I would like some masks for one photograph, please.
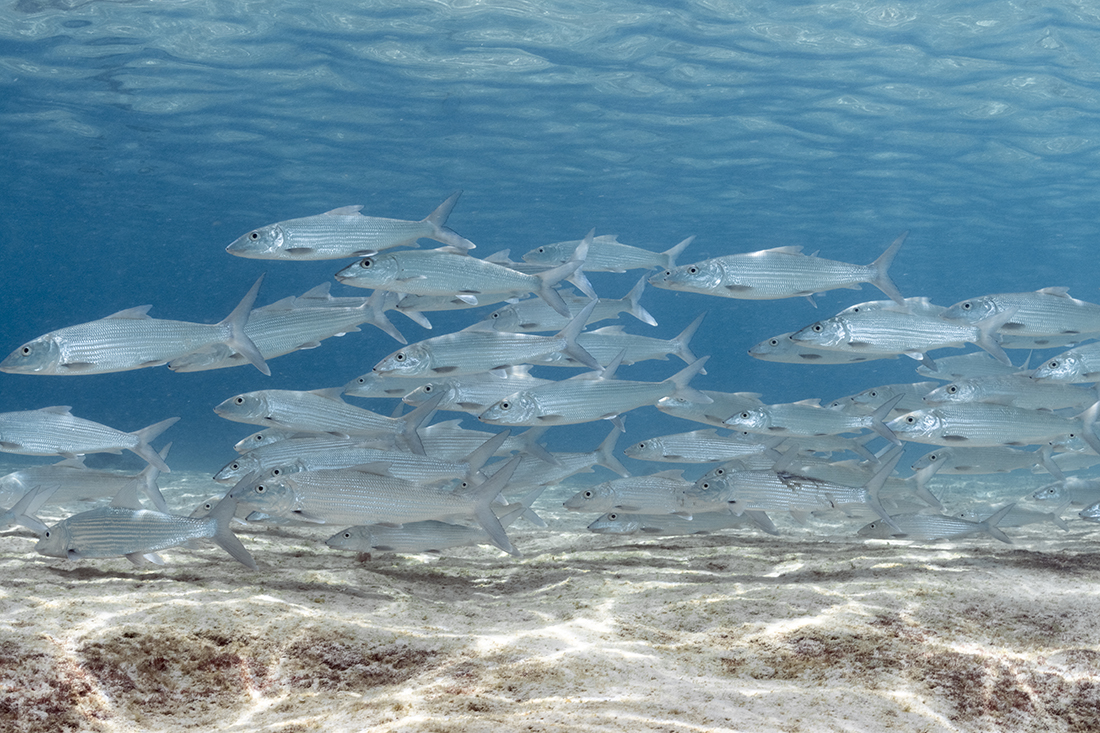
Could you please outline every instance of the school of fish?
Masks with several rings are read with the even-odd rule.
[[[163,563],[160,550],[211,541],[249,569],[259,565],[232,531],[233,522],[331,525],[330,547],[352,551],[436,552],[480,543],[519,556],[506,530],[517,521],[545,527],[536,507],[543,490],[598,464],[620,476],[579,490],[564,508],[597,516],[588,528],[597,533],[669,535],[717,532],[733,527],[778,534],[769,513],[786,512],[803,525],[825,511],[861,518],[853,537],[932,540],[982,534],[1011,543],[1004,529],[1036,521],[1066,527],[1062,514],[1075,504],[1083,521],[1100,521],[1100,481],[1072,475],[1100,462],[1100,441],[1094,429],[1100,409],[1100,305],[1071,298],[1065,288],[980,295],[947,307],[901,294],[888,272],[908,233],[899,235],[872,264],[856,265],[783,247],[678,264],[693,236],[662,252],[631,246],[608,234],[538,246],[513,262],[506,251],[480,259],[470,253],[476,246],[445,225],[459,197],[457,192],[421,221],[366,216],[357,205],[267,225],[244,234],[225,249],[237,257],[281,260],[353,259],[334,276],[339,283],[373,291],[366,297],[333,297],[328,283],[256,308],[262,275],[221,323],[205,324],[151,318],[147,304],[41,335],[17,347],[0,364],[6,373],[75,376],[156,367],[192,371],[249,365],[270,376],[269,361],[371,323],[402,345],[343,387],[305,391],[259,389],[210,404],[219,417],[262,428],[236,445],[238,455],[213,476],[228,491],[193,510],[171,511],[156,485],[171,444],[157,451],[150,444],[177,421],[174,417],[129,433],[74,415],[66,405],[0,413],[0,451],[64,459],[0,476],[1,529],[21,525],[38,535],[37,553],[72,560],[124,557],[135,563]],[[704,318],[702,311],[676,338],[664,340],[632,332],[657,320],[640,304],[646,285],[699,295],[699,307],[713,307],[712,297],[754,300],[803,297],[870,283],[887,296],[759,341],[747,353],[766,362],[843,364],[906,356],[920,362],[920,382],[880,385],[823,406],[820,394],[787,404],[764,404],[756,393],[699,390],[690,385],[710,356],[697,357],[689,344]],[[1050,473],[1052,482],[1017,503],[946,512],[929,484],[934,475],[1004,473],[1016,470]],[[674,434],[633,437],[623,454],[659,466],[651,473],[631,475],[616,456],[627,412],[648,406],[704,427]],[[462,329],[409,344],[385,315],[395,310],[428,327],[430,311],[492,307]],[[601,420],[609,422],[607,439],[588,453],[550,453],[540,442],[547,430]],[[149,467],[136,476],[87,468],[83,455],[125,450],[142,457]],[[619,366],[671,356],[684,366],[660,382],[618,378]],[[623,272],[647,270],[620,298],[595,292],[585,272]],[[35,516],[44,504],[97,503],[48,527]],[[400,397],[411,410],[388,416],[344,400]],[[1035,368],[1013,366],[1007,349],[1058,349]],[[933,446],[902,479],[896,471],[906,442]],[[694,482],[666,463],[708,467]],[[946,358],[930,352],[969,345],[980,350]],[[492,428],[476,431],[460,424],[467,415]],[[626,325],[591,325],[629,314]],[[418,239],[434,239],[440,248],[418,249]],[[554,367],[574,369],[565,379]]]

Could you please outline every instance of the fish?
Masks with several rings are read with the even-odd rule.
[[[790,338],[816,348],[870,355],[906,355],[918,360],[931,369],[935,369],[935,362],[927,355],[928,351],[942,348],[961,347],[968,343],[976,344],[1003,363],[1011,364],[997,340],[997,329],[1012,316],[1012,312],[998,313],[974,325],[947,321],[937,317],[910,313],[898,310],[881,309],[835,316],[809,325],[791,334]]]
[[[544,300],[534,297],[507,304],[493,311],[482,320],[491,321],[494,329],[498,331],[525,333],[561,330],[592,299],[572,293],[558,291],[570,312],[568,317],[560,314],[548,305]],[[640,303],[640,298],[648,279],[642,277],[627,295],[619,299],[601,298],[589,318],[588,324],[616,317],[623,312],[648,325],[657,326],[656,320]]]
[[[509,554],[518,555],[519,551],[512,545],[492,508],[492,503],[506,485],[520,460],[515,456],[485,482],[464,492],[451,491],[422,485],[378,473],[375,464],[351,468],[298,472],[270,480],[240,482],[228,495],[250,508],[249,521],[260,521],[269,516],[293,519],[319,524],[364,525],[378,523],[400,524],[428,520],[451,521],[458,519],[474,518],[489,535],[493,544]]]
[[[1100,342],[1092,342],[1066,351],[1046,361],[1034,370],[1030,376],[1036,380],[1046,380],[1070,383],[1100,382]]]
[[[1081,410],[1095,402],[1100,396],[1095,388],[1083,389],[1072,384],[1034,380],[1023,374],[989,376],[959,380],[937,387],[926,394],[922,400],[929,405],[971,402],[980,402],[1032,409],[1056,410],[1074,408]]]
[[[859,289],[860,283],[871,283],[900,305],[905,305],[904,299],[888,275],[890,265],[909,233],[905,232],[896,239],[879,258],[869,265],[862,266],[801,254],[802,246],[781,247],[754,252],[722,256],[691,264],[668,268],[650,278],[649,282],[656,287],[730,298],[758,300],[805,297],[813,303],[813,295],[837,288]]]
[[[533,454],[530,450],[526,450],[527,455],[521,455],[521,462],[516,468],[512,479],[515,484],[521,486],[542,486],[558,484],[575,474],[592,472],[592,466],[599,465],[622,476],[630,476],[629,472],[614,455],[614,449],[618,438],[623,431],[615,425],[596,449],[588,452],[558,452],[541,456]],[[483,468],[483,474],[490,476],[505,464],[501,462],[487,465]]]
[[[677,256],[695,240],[694,236],[688,237],[664,252],[654,252],[618,242],[617,235],[602,235],[591,239],[585,261],[585,269],[589,271],[625,272],[631,269],[652,269],[658,267],[665,269],[675,267]],[[522,256],[523,260],[528,263],[552,266],[564,263],[575,256],[575,250],[583,243],[580,239],[544,245],[534,248]]]
[[[671,514],[679,511],[679,494],[692,484],[683,478],[681,470],[669,470],[652,474],[619,478],[580,490],[564,502],[564,507],[570,511],[585,512],[599,512],[620,511],[653,514]]]
[[[793,332],[787,332],[762,341],[750,347],[747,353],[752,357],[766,362],[827,365],[858,363],[881,359],[895,359],[898,355],[886,354],[867,354],[847,352],[816,348],[808,344],[790,338]]]
[[[511,374],[502,376],[489,372],[437,380],[424,384],[405,395],[402,399],[406,404],[418,405],[438,395],[442,395],[437,405],[437,409],[465,412],[476,415],[482,413],[497,401],[519,391],[553,383],[553,381],[530,376],[527,366],[510,368]]]
[[[580,333],[577,337],[577,344],[601,364],[608,364],[622,351],[621,363],[628,365],[647,360],[667,360],[669,354],[673,354],[689,365],[697,359],[690,347],[690,342],[707,314],[702,312],[676,336],[668,340],[626,333],[619,324]],[[584,365],[567,353],[556,352],[534,360],[535,365],[579,367]]]
[[[903,414],[925,406],[923,397],[938,386],[940,382],[924,381],[924,382],[882,385],[864,390],[856,394],[830,403],[829,408],[840,409],[851,414],[870,414],[882,404],[896,396],[901,395],[902,399],[894,405],[892,412]]]
[[[755,434],[736,432],[720,436],[717,429],[711,428],[650,438],[631,445],[623,452],[629,457],[641,460],[684,463],[708,463],[746,457],[769,456],[773,463],[779,457],[774,449],[783,441],[784,437],[762,438]]]
[[[1093,503],[1080,512],[1078,514],[1079,517],[1090,522],[1100,522],[1100,502]]]
[[[526,274],[496,263],[476,258],[451,248],[427,250],[403,250],[372,255],[337,272],[335,276],[339,282],[355,287],[380,289],[421,296],[454,296],[477,305],[479,295],[535,293],[559,314],[569,318],[571,312],[554,286],[581,267],[587,247],[581,245],[576,258],[558,267],[535,274]]]
[[[193,352],[221,346],[226,354],[238,354],[267,376],[272,374],[262,355],[245,330],[249,316],[264,276],[261,275],[235,309],[222,321],[216,324],[205,324],[150,318],[147,314],[151,306],[145,305],[127,309],[98,320],[55,330],[22,345],[0,362],[0,371],[19,374],[80,375],[111,373],[163,365]]]
[[[759,393],[740,392],[735,394],[710,390],[699,390],[706,397],[708,401],[695,401],[676,395],[663,398],[657,402],[656,406],[659,411],[677,417],[718,427],[725,428],[724,421],[735,412],[762,405]]]
[[[186,517],[142,508],[137,498],[137,485],[121,490],[109,506],[96,508],[70,516],[45,530],[34,548],[44,556],[73,560],[123,556],[138,566],[145,560],[162,563],[155,553],[160,550],[185,544],[202,539],[211,539],[239,562],[253,570],[257,567],[254,559],[229,528],[236,509],[236,500],[223,498],[205,518]]]
[[[1100,336],[1100,305],[1076,299],[1068,295],[1068,287],[1049,287],[1032,292],[1000,293],[966,299],[951,306],[942,314],[942,318],[975,324],[993,315],[1011,310],[1014,316],[1000,327],[1002,334],[1011,337],[1017,343],[1005,342],[1006,348],[1049,348],[1084,339]]]
[[[28,455],[60,455],[68,458],[89,453],[120,453],[124,449],[130,450],[164,473],[170,472],[170,468],[148,443],[178,421],[178,417],[169,418],[132,433],[123,432],[98,423],[71,415],[71,406],[51,406],[35,410],[0,413],[0,451]]]
[[[225,248],[228,253],[242,258],[290,260],[324,260],[364,256],[397,246],[414,246],[419,238],[429,238],[459,249],[473,249],[475,245],[444,225],[462,192],[458,190],[423,220],[413,221],[361,215],[362,206],[345,206],[317,215],[287,220],[264,226],[246,233]]]
[[[1012,540],[997,527],[998,523],[1012,510],[1015,504],[1009,504],[979,523],[954,516],[938,514],[912,513],[893,515],[891,524],[879,521],[872,522],[857,530],[856,535],[864,538],[885,539],[900,538],[918,540],[956,539],[979,533],[986,533],[1003,542],[1013,544]]]
[[[754,518],[747,512],[739,516],[724,512],[707,512],[695,514],[692,518],[671,514],[650,514],[622,512],[617,511],[605,513],[588,525],[587,529],[593,533],[624,535],[642,534],[648,536],[671,536],[701,534],[707,534],[725,529],[756,525]],[[773,527],[772,534],[777,534]]]
[[[1069,476],[1040,488],[1031,494],[1032,499],[1039,502],[1053,503],[1060,505],[1067,501],[1074,505],[1089,505],[1100,499],[1100,479]]]
[[[690,379],[700,372],[709,357],[698,359],[673,376],[661,382],[646,382],[614,379],[613,374],[622,355],[597,375],[586,375],[517,392],[496,402],[478,416],[479,420],[490,424],[520,426],[563,425],[595,421],[601,419],[615,420],[623,413],[638,407],[655,404],[660,398],[676,395],[697,401],[704,401],[709,398],[687,385]]]
[[[793,403],[766,405],[740,411],[727,419],[724,424],[735,429],[768,435],[797,436],[811,437],[859,432],[869,429],[895,444],[900,446],[900,442],[884,421],[895,405],[901,401],[904,396],[899,394],[882,404],[869,415],[854,415],[821,407],[817,399],[805,400]]]
[[[1017,367],[1010,363],[1003,363],[984,351],[974,351],[969,353],[937,357],[934,363],[931,367],[925,364],[918,366],[916,371],[921,376],[943,381],[948,381],[992,375],[1011,374],[1027,370],[1026,361],[1024,366]]]
[[[373,369],[376,374],[398,376],[447,375],[454,376],[496,370],[511,366],[528,363],[561,350],[592,369],[598,369],[602,366],[577,343],[576,339],[597,301],[592,301],[571,321],[569,326],[552,336],[495,332],[489,324],[477,323],[460,331],[420,341],[390,354],[378,362]]]

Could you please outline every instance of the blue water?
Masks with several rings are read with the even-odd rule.
[[[833,259],[869,263],[904,229],[912,232],[890,272],[905,296],[924,295],[943,305],[984,293],[1066,286],[1080,299],[1099,301],[1096,253],[1100,206],[1100,11],[1078,3],[514,2],[220,2],[128,3],[21,0],[0,8],[0,253],[0,355],[45,332],[148,302],[154,317],[213,322],[225,317],[259,274],[268,273],[258,302],[267,303],[329,280],[345,262],[291,263],[237,259],[223,252],[227,243],[256,226],[356,203],[373,215],[419,220],[455,189],[465,190],[448,224],[478,245],[479,257],[509,247],[516,256],[539,244],[581,237],[590,228],[657,251],[697,234],[681,262],[774,246],[799,245]],[[231,445],[252,428],[219,419],[210,408],[235,393],[264,388],[310,389],[343,385],[395,349],[396,343],[368,325],[363,331],[272,361],[270,379],[250,367],[189,374],[159,368],[83,378],[0,375],[0,412],[71,404],[74,414],[130,431],[177,414],[183,419],[160,440],[174,440],[172,466],[213,471],[234,456]],[[748,346],[881,294],[867,286],[806,301],[737,301],[649,289],[642,302],[661,322],[656,330],[627,320],[628,330],[671,338],[702,309],[709,313],[694,350],[712,357],[698,388],[760,392],[768,402],[842,396],[877,384],[916,380],[911,359],[829,367],[771,365],[746,356]],[[647,408],[630,414],[620,447],[650,435],[696,428]],[[551,449],[591,449],[606,431],[604,424],[549,431]],[[410,342],[461,327],[486,311],[434,316],[432,333],[392,316]],[[661,380],[681,366],[677,360],[636,365],[619,376]],[[639,276],[593,275],[599,293],[619,298]],[[141,463],[126,456],[93,458],[90,464]],[[389,414],[393,404],[348,400]],[[363,294],[334,284],[335,294]]]

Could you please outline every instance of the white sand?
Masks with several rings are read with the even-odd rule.
[[[252,573],[217,548],[165,551],[168,566],[136,568],[123,559],[71,562],[35,555],[30,532],[17,528],[0,537],[0,731],[361,731],[681,731],[1100,730],[1100,528],[1067,512],[1069,533],[1048,524],[1008,529],[1013,547],[984,536],[952,543],[862,542],[847,536],[862,523],[839,515],[804,529],[777,515],[783,537],[741,529],[708,536],[646,539],[589,534],[582,528],[595,517],[556,510],[570,491],[562,489],[541,498],[535,507],[552,524],[549,531],[518,523],[509,533],[526,556],[517,560],[490,548],[465,548],[445,557],[377,555],[370,559],[329,549],[320,542],[338,528],[242,528],[238,534],[262,566]],[[174,508],[219,489],[203,475],[172,473],[160,482]],[[1015,495],[1044,482],[1027,476]]]

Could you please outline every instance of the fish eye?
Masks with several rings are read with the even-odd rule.
[[[263,493],[266,489],[265,485],[260,484],[262,485],[257,485],[254,489],[256,493]]]
[[[1048,367],[1053,369],[1058,367],[1058,363],[1057,360],[1053,360],[1047,364]]]
[[[586,490],[583,494],[584,498],[592,498],[594,493],[590,490]]]
[[[282,470],[279,468],[276,468],[272,469],[271,474],[274,478],[282,474]]]
[[[608,519],[612,521],[616,520],[618,515],[613,513],[612,513],[608,515]]]
[[[29,346],[23,346],[21,350],[21,353],[25,356],[30,355],[32,352],[32,348]]]
[[[769,344],[773,346],[777,346],[779,342],[777,339],[770,339]]]
[[[243,397],[239,396],[234,400],[234,404],[240,405],[244,404],[245,401]]]
[[[946,390],[948,394],[954,394],[958,392],[958,390],[957,386],[951,385]]]
[[[691,274],[695,274],[699,271],[697,267],[689,267],[687,271]]]
[[[637,448],[640,449],[644,449],[646,445],[644,442],[640,442],[642,443],[637,444]]]
[[[721,476],[725,473],[724,469],[720,468],[719,468],[715,470],[715,475],[717,476]]]
[[[248,235],[250,239],[254,241],[259,239],[260,235],[258,231],[253,231]]]
[[[430,384],[426,385],[424,385],[424,391],[425,393],[429,393],[433,390]]]
[[[406,358],[406,356],[404,352],[398,352],[394,357],[396,361],[401,362],[403,362]]]
[[[51,537],[51,533],[50,530],[46,530],[44,533],[44,537],[48,539],[49,538]]]
[[[494,312],[492,313],[491,314],[491,318],[495,319],[499,318],[500,314],[499,312]]]
[[[706,490],[710,488],[710,485],[708,481],[707,483],[703,483],[701,486],[702,489]]]
[[[235,462],[229,465],[232,470],[238,470],[240,467],[239,463]]]
[[[815,324],[811,327],[813,331],[819,333],[823,330],[822,326],[819,324]]]
[[[349,532],[343,532],[342,535],[344,539],[350,539],[351,537],[351,533]]]
[[[545,247],[540,247],[535,250],[539,253],[544,253],[545,251]]]
[[[747,412],[742,412],[739,417],[743,419],[748,419],[751,415]]]
[[[928,455],[928,457],[930,461],[934,461],[938,460],[938,454],[933,453]]]
[[[370,268],[373,264],[371,258],[364,258],[359,264],[360,267],[366,269]]]
[[[507,401],[503,401],[500,403],[500,407],[502,410],[506,410],[510,409],[511,404]]]
[[[972,304],[969,302],[964,302],[961,306],[963,310],[969,310],[972,308]]]
[[[915,418],[910,416],[911,417],[906,417],[906,422],[909,424],[913,424],[917,421],[916,420]]]

